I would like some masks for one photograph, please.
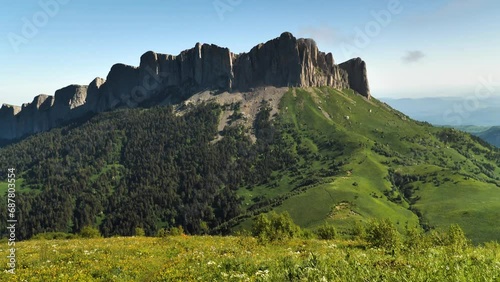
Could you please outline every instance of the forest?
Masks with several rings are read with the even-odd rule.
[[[177,115],[172,107],[157,107],[149,109],[126,109],[99,115],[81,125],[73,124],[31,137],[21,142],[0,149],[0,160],[3,166],[13,167],[20,173],[18,183],[22,182],[17,194],[17,218],[21,223],[18,230],[18,239],[24,240],[43,232],[60,232],[77,233],[87,226],[97,226],[104,236],[123,235],[133,235],[136,228],[143,228],[147,235],[155,235],[159,229],[181,226],[188,234],[206,234],[217,227],[217,233],[227,232],[228,225],[223,224],[241,214],[241,200],[235,192],[239,188],[266,182],[272,172],[286,165],[291,166],[299,156],[293,156],[289,148],[282,139],[279,127],[272,122],[266,103],[262,103],[261,109],[256,118],[252,132],[240,126],[231,126],[220,132],[216,131],[223,106],[209,103],[190,109],[183,115]],[[6,179],[7,168],[1,169],[0,179]],[[6,222],[6,212],[2,210],[0,222]],[[254,133],[257,141],[253,144],[248,136]],[[219,133],[223,138],[215,140]]]

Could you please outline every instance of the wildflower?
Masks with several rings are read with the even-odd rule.
[[[258,270],[255,274],[255,276],[260,277],[267,277],[269,273],[269,270],[265,269],[267,270]]]

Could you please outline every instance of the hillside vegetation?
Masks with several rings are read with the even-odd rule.
[[[468,125],[466,126],[446,126],[448,127],[452,127],[472,134],[479,137],[483,140],[497,147],[500,147],[500,126],[476,126]]]
[[[494,126],[485,131],[479,132],[476,135],[478,136],[484,140],[497,147],[500,147],[500,126]]]
[[[96,226],[106,236],[135,234],[136,228],[144,228],[146,235],[155,235],[159,229],[181,226],[190,234],[225,234],[240,230],[249,230],[252,218],[261,213],[287,211],[301,227],[315,228],[326,222],[337,227],[340,236],[351,236],[353,227],[364,224],[372,218],[387,218],[401,231],[417,226],[427,230],[445,228],[456,222],[475,243],[500,239],[500,226],[496,224],[500,214],[500,151],[477,138],[453,129],[437,128],[425,123],[416,122],[375,99],[368,100],[350,90],[341,91],[325,88],[292,88],[282,97],[279,114],[272,117],[268,102],[264,101],[251,129],[242,127],[237,121],[246,118],[239,104],[223,105],[208,103],[192,107],[180,115],[171,107],[125,110],[102,114],[81,125],[76,124],[30,137],[18,143],[0,149],[0,179],[6,180],[7,167],[15,167],[18,173],[19,239],[27,239],[38,233],[57,231],[78,233],[86,226]],[[223,112],[232,112],[225,130],[218,131],[219,119]],[[1,225],[7,215],[2,211]],[[7,189],[5,181],[0,188]],[[254,143],[250,135],[257,137]]]
[[[256,238],[241,236],[236,237],[192,236],[183,235],[160,238],[148,237],[123,237],[63,240],[30,240],[17,244],[19,262],[15,274],[10,274],[4,271],[0,272],[0,281],[138,281],[142,282],[153,281],[331,281],[478,281],[496,281],[500,275],[500,246],[492,243],[479,247],[430,246],[417,251],[410,249],[391,254],[382,248],[373,248],[358,240],[315,240],[293,239],[279,242],[279,244],[261,244]],[[2,256],[8,254],[7,250],[1,249]]]

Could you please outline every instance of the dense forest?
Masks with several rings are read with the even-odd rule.
[[[241,214],[241,201],[235,191],[241,187],[267,182],[272,172],[286,165],[290,166],[300,157],[292,155],[278,128],[271,120],[269,107],[263,103],[254,123],[253,129],[246,129],[239,125],[229,126],[221,132],[216,132],[223,106],[210,104],[194,107],[183,115],[176,114],[172,107],[159,107],[148,109],[127,109],[96,116],[81,126],[72,125],[33,136],[23,141],[0,149],[0,161],[3,167],[0,173],[0,179],[6,179],[7,166],[15,168],[23,182],[17,195],[17,218],[22,223],[17,231],[19,239],[26,239],[43,232],[79,232],[84,226],[98,226],[103,235],[133,235],[136,227],[143,228],[148,235],[156,234],[158,229],[181,226],[189,233],[198,234],[207,233],[216,227],[219,233],[227,231],[227,221]],[[256,135],[256,143],[250,142],[249,133]],[[0,222],[6,222],[6,213],[2,210]],[[226,107],[238,108],[238,104]],[[218,133],[224,137],[217,140]]]

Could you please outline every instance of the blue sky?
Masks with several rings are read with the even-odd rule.
[[[193,47],[196,42],[211,43],[230,48],[235,53],[248,51],[252,46],[279,36],[284,31],[291,31],[296,37],[313,37],[322,51],[332,52],[337,63],[359,56],[367,62],[370,83],[374,97],[449,96],[470,95],[482,79],[500,81],[500,2],[492,0],[360,0],[346,1],[308,0],[269,1],[251,0],[206,0],[162,1],[158,0],[126,1],[29,0],[23,1],[9,1],[0,12],[0,103],[20,104],[31,101],[34,96],[42,93],[53,95],[56,90],[70,84],[88,84],[95,77],[105,77],[114,63],[138,65],[140,56],[148,50],[176,55],[181,51]]]

